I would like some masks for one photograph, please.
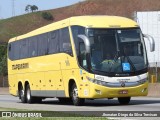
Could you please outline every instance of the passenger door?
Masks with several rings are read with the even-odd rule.
[[[62,80],[58,81],[59,85],[61,85],[64,87],[60,87],[64,90],[67,90],[64,92],[68,92],[68,82],[72,75],[73,74],[72,67],[73,61],[74,63],[73,56],[71,42],[70,40],[69,29],[68,27],[64,27],[66,28],[62,28],[60,31],[60,50],[61,54],[60,54],[61,56],[60,57],[61,61],[60,59],[60,65],[62,77]]]

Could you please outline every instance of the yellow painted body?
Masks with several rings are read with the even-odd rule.
[[[79,67],[76,55],[75,47],[70,26],[75,25],[94,28],[128,28],[135,27],[139,26],[133,21],[129,19],[121,17],[109,16],[80,16],[78,17],[74,17],[63,20],[43,27],[28,33],[24,35],[19,36],[15,38],[13,38],[8,42],[11,42],[33,36],[51,31],[65,27],[69,27],[70,33],[71,45],[72,43],[73,56],[71,56],[65,53],[61,53],[48,55],[37,57],[18,60],[12,61],[8,58],[8,65],[9,87],[9,91],[11,95],[17,96],[18,94],[18,83],[21,82],[24,88],[24,85],[27,80],[28,81],[30,85],[31,91],[34,90],[44,91],[55,90],[55,91],[64,90],[65,92],[65,96],[69,98],[69,83],[70,79],[75,81],[78,88],[78,93],[79,97],[84,98],[110,98],[114,97],[137,96],[143,96],[147,95],[148,90],[147,90],[143,93],[142,94],[141,90],[148,87],[148,82],[144,84],[135,87],[115,88],[101,86],[96,84],[92,83],[86,79],[86,75],[87,76],[91,78],[94,78],[94,74],[91,74],[88,72]],[[25,69],[20,69],[12,70],[12,65],[18,64],[22,64],[23,63],[28,63],[29,67]],[[120,90],[127,90],[125,89],[129,90],[127,95],[122,95],[118,94],[119,89]],[[94,89],[100,90],[102,94],[97,94],[96,90]],[[69,67],[67,64],[66,66],[66,61],[69,62]],[[58,97],[56,96],[51,96],[54,97]],[[81,72],[82,69],[82,74]]]

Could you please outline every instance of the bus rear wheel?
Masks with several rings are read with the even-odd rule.
[[[78,90],[76,84],[74,83],[71,90],[71,95],[72,101],[75,106],[79,106],[84,104],[85,100],[86,99],[80,98],[78,96]]]
[[[26,87],[26,95],[27,103],[33,103],[33,97],[31,95],[30,85],[28,84]]]
[[[118,99],[119,103],[123,105],[125,105],[129,104],[131,97],[121,97],[119,98]]]
[[[41,103],[42,102],[42,98],[37,97],[33,97],[31,94],[30,86],[29,83],[26,87],[26,99],[27,103],[31,104],[32,103]]]
[[[26,103],[26,92],[21,85],[19,92],[19,98],[20,98],[22,103]]]

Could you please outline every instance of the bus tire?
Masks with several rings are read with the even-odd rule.
[[[22,85],[19,91],[19,98],[20,98],[22,103],[26,103],[26,93],[25,89],[23,89]]]
[[[76,85],[75,82],[72,86],[71,92],[70,96],[71,94],[72,101],[75,106],[79,106],[84,104],[85,100],[84,98],[79,98],[78,95],[78,90]]]
[[[123,105],[125,105],[129,104],[131,97],[121,97],[119,98],[118,99],[119,103]]]
[[[26,99],[27,103],[31,104],[32,103],[34,102],[34,99],[31,95],[30,85],[28,84],[26,87]]]

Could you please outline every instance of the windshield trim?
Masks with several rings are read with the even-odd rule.
[[[98,70],[94,69],[95,70],[91,69],[91,70],[93,74],[96,74],[110,77],[120,77],[131,76],[135,76],[143,74],[148,72],[148,67],[145,67],[144,69],[133,72],[124,72],[120,73],[110,72],[111,73],[107,72]]]

